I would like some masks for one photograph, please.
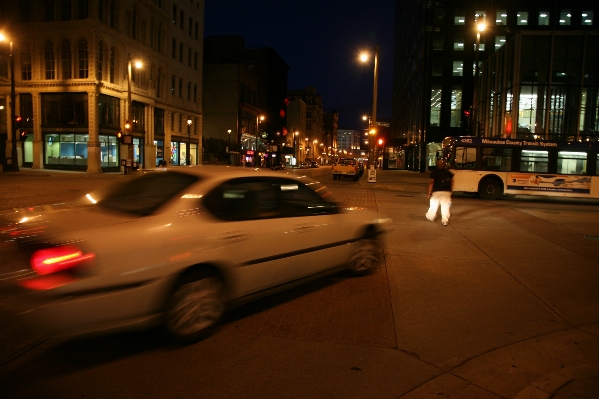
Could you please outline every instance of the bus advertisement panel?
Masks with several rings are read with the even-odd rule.
[[[507,190],[521,190],[525,193],[536,192],[550,192],[567,193],[590,194],[591,190],[591,178],[587,176],[553,175],[549,174],[509,173],[508,174]]]

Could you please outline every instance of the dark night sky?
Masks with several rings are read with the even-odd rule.
[[[359,129],[364,127],[361,117],[371,113],[374,76],[373,64],[363,64],[357,58],[362,49],[372,49],[379,44],[379,63],[377,119],[391,117],[395,0],[205,0],[205,36],[224,35],[241,35],[248,47],[271,47],[280,55],[290,68],[288,76],[288,88],[293,90],[313,86],[322,97],[325,113],[336,109],[339,113],[339,128]]]

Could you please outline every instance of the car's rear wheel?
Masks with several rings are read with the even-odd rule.
[[[211,333],[221,320],[226,308],[226,301],[225,288],[223,282],[216,274],[204,272],[184,276],[175,288],[167,303],[165,315],[165,324],[170,335],[178,341],[183,342],[192,342],[203,338]]]
[[[351,273],[357,275],[364,275],[370,273],[382,264],[384,257],[382,241],[376,236],[371,236],[369,235],[359,240],[352,245],[351,253],[348,268]]]

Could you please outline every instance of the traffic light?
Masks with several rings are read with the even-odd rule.
[[[22,121],[22,117],[20,116],[15,116],[15,129],[19,129],[21,126]]]
[[[119,131],[119,132],[116,133],[116,137],[118,142],[122,144],[123,142],[123,133]]]
[[[28,133],[27,131],[21,131],[19,136],[21,141],[22,142],[26,141]]]
[[[378,145],[381,146],[382,146],[384,142],[383,139],[379,139],[378,141]]]

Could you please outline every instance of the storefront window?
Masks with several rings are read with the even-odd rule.
[[[119,167],[118,148],[118,143],[116,137],[112,136],[100,135],[99,138],[100,143],[101,159],[101,167],[106,168]]]
[[[133,162],[141,163],[141,161],[143,158],[143,139],[137,138],[133,138]]]
[[[156,140],[155,139],[154,144],[156,147],[156,166],[160,166],[161,161],[164,161],[164,141],[162,140]]]
[[[179,165],[179,143],[177,142],[171,142],[171,164],[174,165]]]
[[[47,166],[87,166],[88,150],[87,144],[88,138],[88,134],[47,134],[44,136],[45,146],[45,161]]]

